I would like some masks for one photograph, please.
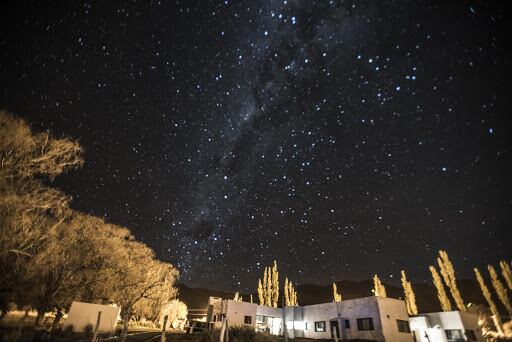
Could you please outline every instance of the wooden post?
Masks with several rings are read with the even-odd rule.
[[[101,319],[101,311],[98,312],[97,320],[93,335],[91,341],[92,342],[96,342],[97,337],[98,333],[99,326]]]
[[[224,336],[226,329],[226,319],[225,317],[222,321],[221,329],[220,331],[219,338],[219,342],[223,342],[224,338]]]
[[[332,332],[334,340],[334,342],[338,342],[338,338],[337,331],[335,327],[336,326],[332,326]]]
[[[226,324],[226,332],[225,330],[226,337],[225,342],[229,342],[229,326],[227,316],[225,320]]]
[[[165,315],[162,329],[161,338],[161,342],[166,342],[166,327],[168,319],[168,315]]]
[[[284,298],[282,300],[283,309],[282,307],[283,312],[282,317],[283,334],[284,340],[286,342],[288,342],[288,335],[286,323],[286,314],[285,307],[286,309]]]

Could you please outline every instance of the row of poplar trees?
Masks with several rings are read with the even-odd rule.
[[[264,306],[277,307],[279,299],[279,274],[276,261],[275,260],[273,266],[265,267],[264,271],[263,278],[258,280],[258,285],[257,289],[260,305]],[[297,293],[292,282],[285,278],[284,293],[284,306],[297,306],[298,304]]]
[[[464,312],[468,310],[468,306],[466,306],[457,285],[457,281],[454,267],[446,251],[440,250],[437,258],[437,262],[439,270],[433,265],[429,267],[442,311],[451,311],[455,309]],[[500,261],[501,277],[492,265],[487,266],[492,286],[499,300],[505,308],[510,318],[512,318],[512,306],[508,292],[512,290],[512,272],[509,264],[505,261]],[[478,269],[474,268],[476,278],[483,295],[488,304],[496,330],[498,336],[503,335],[503,325],[501,321],[500,315],[491,293],[482,275]],[[407,310],[410,315],[414,315],[418,314],[418,309],[416,303],[416,298],[411,283],[407,280],[405,271],[401,270],[401,280],[405,298]],[[376,274],[374,277],[374,287],[373,291],[376,296],[386,297],[386,289]],[[334,301],[339,297],[341,301],[341,295],[337,295],[335,284],[333,284],[334,296]],[[448,294],[446,290],[447,287],[452,299]],[[451,305],[453,300],[455,306]]]
[[[121,307],[124,326],[121,341],[125,339],[128,323],[133,316],[144,316],[148,319],[157,321],[164,306],[176,297],[177,291],[173,285],[178,275],[177,269],[170,264],[158,261],[149,246],[137,241],[127,228],[108,223],[101,218],[85,214],[70,208],[70,196],[51,186],[53,180],[63,173],[81,167],[84,163],[83,150],[77,141],[67,138],[56,138],[47,132],[34,132],[25,121],[0,110],[0,320],[15,306],[19,309],[37,311],[35,326],[43,326],[45,313],[53,310],[55,317],[51,327],[54,332],[58,330],[59,322],[74,300],[95,303],[115,303]]]
[[[440,250],[437,259],[439,270],[433,265],[429,267],[442,311],[451,311],[455,308],[460,311],[467,311],[467,307],[464,303],[458,287],[454,267],[446,251]],[[512,272],[509,264],[505,261],[500,261],[501,279],[497,271],[491,264],[487,266],[493,288],[498,298],[508,312],[508,314],[512,319],[512,307],[508,292],[512,289]],[[474,268],[475,275],[483,295],[487,302],[498,334],[503,334],[502,324],[498,310],[491,293],[478,269]],[[405,271],[401,270],[401,281],[407,309],[409,315],[417,315],[418,311],[415,294],[413,290],[411,282],[407,279]],[[372,290],[375,296],[387,297],[386,288],[376,274],[373,278],[374,286]],[[336,283],[332,283],[333,302],[339,302],[343,299],[338,289]],[[447,287],[455,305],[454,307],[450,298],[447,293],[445,286]]]
[[[457,285],[455,269],[446,251],[440,250],[436,260],[440,271],[433,265],[429,267],[442,311],[452,311],[454,308],[445,287],[447,287],[457,310],[462,311],[467,311],[467,306],[465,305]],[[512,307],[508,292],[512,289],[512,272],[509,264],[505,261],[500,261],[501,279],[498,273],[492,265],[487,266],[492,285],[500,301],[506,309],[512,319]],[[263,278],[258,280],[258,293],[260,305],[277,307],[279,298],[279,275],[275,260],[273,266],[265,268]],[[503,335],[503,329],[499,313],[489,290],[479,270],[474,268],[475,275],[483,295],[489,306],[498,335]],[[404,294],[408,315],[417,315],[419,311],[416,302],[416,297],[411,282],[407,279],[406,272],[401,270],[401,282]],[[286,306],[297,305],[297,293],[291,282],[286,277],[284,292]],[[374,286],[372,290],[375,296],[387,297],[386,288],[376,274],[373,278]],[[334,303],[342,301],[342,296],[335,282],[332,286]],[[235,301],[241,298],[237,293]],[[506,282],[502,283],[501,277]]]

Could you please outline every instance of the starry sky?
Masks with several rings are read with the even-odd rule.
[[[416,282],[429,281],[428,265],[433,262],[438,249],[447,249],[461,277],[471,277],[471,267],[512,258],[510,229],[512,224],[511,93],[510,17],[495,1],[478,1],[207,0],[151,1],[30,1],[2,2],[0,45],[0,107],[27,119],[37,129],[75,138],[85,147],[86,166],[57,180],[56,185],[74,197],[72,207],[130,228],[137,238],[151,246],[159,258],[179,266],[184,284],[227,290],[253,291],[264,266],[277,259],[281,273],[295,282],[326,284],[336,279],[367,279],[377,272],[385,282],[398,279],[401,268]]]

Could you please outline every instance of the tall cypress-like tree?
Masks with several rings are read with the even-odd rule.
[[[259,279],[258,282],[258,286],[257,290],[259,301],[259,305],[265,306],[265,301],[263,285],[261,279]]]
[[[437,296],[443,311],[452,311],[452,305],[448,296],[447,295],[441,278],[435,267],[431,265],[429,268],[431,272],[433,280],[433,282],[436,288],[437,292]]]
[[[292,282],[285,278],[285,286],[284,290],[285,300],[285,305],[288,306],[294,306],[298,305],[297,297],[297,293],[294,287],[293,286]]]
[[[414,291],[413,291],[411,283],[407,280],[406,275],[404,270],[402,270],[401,273],[401,280],[404,291],[405,298],[407,309],[409,315],[417,315],[418,313]]]
[[[502,271],[502,275],[506,282],[509,289],[512,290],[512,273],[511,269],[509,265],[506,261],[502,260],[501,262],[500,260],[500,266]]]
[[[267,306],[273,306],[272,299],[272,287],[273,283],[272,276],[272,271],[271,267],[267,267],[267,271],[268,275],[267,279],[266,298]]]
[[[285,279],[284,292],[285,306],[289,306],[290,305],[289,290],[288,278],[286,277]]]
[[[439,252],[439,256],[437,259],[441,272],[445,282],[448,287],[457,307],[461,311],[467,311],[457,285],[454,267],[447,254],[446,251],[440,250]]]
[[[489,306],[492,314],[495,325],[499,334],[503,336],[503,328],[500,316],[495,304],[493,300],[492,299],[491,294],[486,285],[478,269],[474,267],[474,271],[483,295],[488,303]]]
[[[507,310],[508,313],[511,318],[512,316],[512,306],[510,301],[508,297],[508,292],[499,278],[497,273],[492,265],[488,265],[488,270],[491,277],[492,284],[498,297]]]
[[[273,307],[277,307],[278,302],[279,298],[279,274],[277,268],[277,264],[275,260],[274,259],[274,264],[272,268],[272,293],[271,297],[272,305]]]
[[[383,297],[387,297],[386,291],[385,287],[380,280],[377,275],[374,275],[373,282],[374,280],[374,287],[373,291],[375,296]]]
[[[341,293],[338,292],[336,283],[334,281],[332,285],[333,289],[333,301],[336,302],[341,302],[342,300],[342,298]]]
[[[279,275],[276,261],[274,261],[273,267],[265,267],[264,271],[263,280],[259,279],[258,284],[258,293],[260,304],[266,306],[277,307],[279,296]]]

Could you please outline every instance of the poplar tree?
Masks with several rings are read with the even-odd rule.
[[[405,298],[407,309],[409,315],[417,315],[418,313],[414,291],[413,291],[411,283],[407,280],[406,275],[404,270],[402,270],[401,273],[401,280],[404,291]]]
[[[431,265],[429,268],[431,272],[433,280],[433,282],[436,288],[437,292],[437,296],[443,311],[452,311],[452,305],[448,296],[447,295],[441,278],[435,267]]]
[[[298,306],[297,292],[293,286],[292,284],[291,287],[292,288],[291,295],[291,305],[294,306]]]
[[[259,278],[258,285],[258,293],[260,304],[266,306],[277,307],[279,296],[279,274],[277,268],[277,264],[275,260],[273,267],[265,267],[263,279],[263,283]]]
[[[489,306],[492,314],[495,325],[499,334],[503,335],[503,329],[500,316],[495,304],[493,300],[492,299],[491,294],[486,285],[478,269],[474,267],[474,271],[483,295],[488,303]]]
[[[287,276],[285,279],[284,291],[285,301],[285,306],[289,306],[290,301],[289,294],[289,286]]]
[[[508,292],[499,278],[497,273],[492,265],[488,265],[488,270],[491,277],[492,283],[493,286],[498,297],[507,310],[508,314],[512,317],[512,306],[510,301],[508,297]]]
[[[271,267],[267,267],[267,280],[265,296],[266,296],[266,305],[268,306],[272,306],[272,283],[273,285],[272,276],[272,271]]]
[[[374,281],[374,289],[373,291],[375,296],[383,297],[387,297],[385,286],[383,285],[377,275],[375,275],[373,279]]]
[[[277,307],[279,296],[279,276],[277,268],[277,264],[275,260],[274,259],[274,264],[272,270],[272,295],[271,293],[272,305],[273,307]]]
[[[297,306],[298,304],[297,297],[297,293],[294,287],[293,286],[292,282],[285,278],[285,287],[284,291],[285,299],[285,305],[288,306]]]
[[[336,283],[333,282],[333,301],[336,302],[341,302],[342,300],[342,298],[341,293],[338,293]]]
[[[258,282],[258,287],[257,289],[259,301],[259,305],[265,306],[265,303],[264,291],[261,279],[259,279]]]
[[[502,275],[506,282],[509,289],[512,290],[512,272],[509,265],[506,261],[502,260],[501,262],[500,260],[500,266],[502,271]]]
[[[437,259],[441,272],[445,282],[448,287],[458,309],[459,310],[465,312],[466,308],[457,286],[455,272],[453,265],[450,260],[446,251],[440,250],[439,252],[439,256]]]

